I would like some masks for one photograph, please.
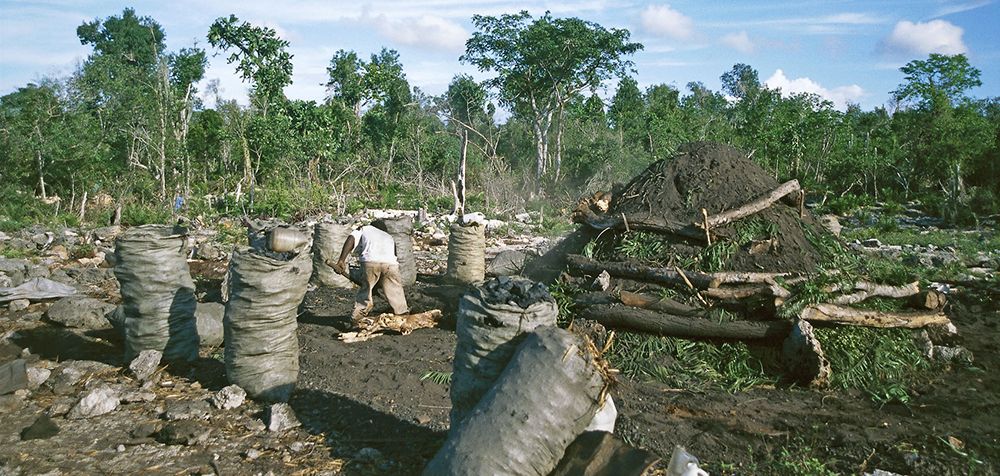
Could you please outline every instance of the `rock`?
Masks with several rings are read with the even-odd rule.
[[[58,434],[60,428],[53,422],[49,416],[43,414],[37,418],[33,424],[23,429],[20,434],[20,438],[24,441],[38,439],[47,439]]]
[[[168,423],[156,434],[156,440],[167,445],[184,445],[191,446],[201,444],[206,442],[211,433],[212,429],[206,425],[196,421],[188,420],[181,420]]]
[[[841,235],[842,227],[838,217],[832,214],[826,214],[819,217],[821,224],[834,235],[839,237]]]
[[[279,432],[296,427],[300,426],[301,424],[296,417],[292,408],[289,404],[283,402],[270,405],[268,413],[268,430],[274,432]]]
[[[157,370],[162,358],[162,352],[154,349],[148,349],[140,352],[136,358],[129,363],[129,369],[136,378],[141,381],[147,381]]]
[[[47,266],[35,265],[31,265],[33,266],[28,266],[27,271],[25,274],[25,281],[35,278],[48,278],[51,274],[51,270]]]
[[[39,247],[43,247],[47,246],[54,241],[54,235],[50,232],[46,232],[42,233],[38,233],[31,236],[31,241]]]
[[[65,268],[67,275],[71,277],[75,283],[83,285],[102,285],[111,282],[115,282],[114,287],[118,289],[117,281],[114,276],[112,269],[108,268],[84,267]]]
[[[246,398],[246,391],[237,385],[228,385],[212,396],[212,402],[215,407],[222,410],[237,408],[243,404]]]
[[[85,419],[109,413],[117,409],[120,402],[119,396],[116,391],[106,385],[102,385],[86,392],[77,404],[71,409],[67,415],[67,419]]]
[[[29,389],[37,389],[51,376],[51,370],[41,367],[32,366],[26,369],[27,380]]]
[[[57,394],[65,394],[75,392],[74,386],[85,377],[101,372],[116,369],[109,365],[98,362],[81,360],[79,361],[68,361],[64,362],[62,367],[58,368],[47,381],[48,386],[52,388]]]
[[[27,309],[30,305],[30,301],[26,299],[18,299],[9,302],[8,306],[9,312],[18,312]]]
[[[611,277],[607,270],[603,270],[595,279],[591,286],[593,290],[606,291],[610,288],[610,283]]]
[[[206,241],[197,245],[194,255],[195,258],[204,260],[215,261],[219,260],[225,257],[225,253],[220,250],[215,244],[210,241]]]
[[[75,402],[74,399],[67,397],[63,397],[53,402],[46,411],[46,414],[53,417],[66,415],[70,410]]]
[[[131,430],[128,434],[133,438],[138,439],[151,437],[155,434],[160,431],[161,427],[158,423],[147,422],[139,425]]]
[[[152,402],[156,399],[156,394],[149,390],[136,390],[134,391],[129,391],[122,394],[121,401],[125,403]]]
[[[69,259],[69,252],[66,247],[60,244],[61,245],[55,245],[48,249],[44,255],[44,256],[53,257],[58,259],[64,261]]]
[[[882,247],[882,243],[878,239],[874,238],[870,238],[863,241],[860,243],[866,248],[878,248]]]
[[[965,348],[960,346],[953,346],[955,347],[934,345],[930,353],[930,357],[935,360],[943,362],[956,363],[967,365],[971,365],[973,361],[973,356],[972,352]]]
[[[12,393],[18,390],[28,388],[28,379],[26,371],[26,361],[23,359],[15,359],[0,365],[0,395],[4,395]]]
[[[225,305],[220,303],[212,302],[197,303],[195,312],[196,326],[199,338],[199,344],[203,347],[216,347],[222,345],[224,338],[223,320],[225,312]]]
[[[288,445],[289,451],[293,453],[299,453],[306,449],[308,445],[307,443],[296,441]]]
[[[203,420],[208,418],[211,412],[211,408],[207,400],[195,400],[193,401],[183,401],[173,402],[168,405],[164,413],[164,418],[169,421],[188,420]]]
[[[6,274],[7,273],[0,272],[0,288],[6,288],[15,287],[13,279]]]
[[[260,451],[256,449],[252,448],[246,450],[243,454],[245,459],[252,461],[258,459],[260,456]]]
[[[92,235],[95,240],[104,243],[109,243],[111,242],[122,233],[122,227],[117,225],[104,227],[93,230]]]
[[[125,317],[124,306],[119,305],[105,315],[106,320],[121,338],[124,338],[125,332]]]
[[[491,277],[500,276],[515,276],[521,274],[529,257],[524,251],[516,250],[502,250],[486,265],[486,275]]]
[[[13,393],[6,395],[0,395],[0,415],[15,412],[19,410],[25,406],[25,402],[23,396],[18,393]]]
[[[70,328],[91,329],[105,329],[110,326],[104,315],[113,310],[116,306],[93,298],[82,296],[72,296],[58,300],[48,310],[45,316],[48,320]]]

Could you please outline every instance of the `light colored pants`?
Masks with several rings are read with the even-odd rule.
[[[400,273],[398,265],[376,262],[361,262],[362,283],[356,296],[355,304],[351,319],[356,322],[367,315],[373,306],[372,293],[376,286],[380,286],[395,315],[408,313],[408,306],[406,301]]]

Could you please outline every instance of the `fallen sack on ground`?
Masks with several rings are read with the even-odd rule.
[[[491,389],[480,401],[460,426],[452,431],[442,447],[424,470],[423,475],[510,474],[526,475],[547,475],[556,467],[571,442],[583,432],[599,408],[607,387],[606,366],[597,355],[597,351],[587,338],[553,326],[543,326],[526,335],[510,362]]]
[[[59,298],[71,296],[77,293],[76,289],[71,286],[44,278],[38,277],[29,280],[17,286],[0,288],[0,303],[24,299],[31,301],[39,301]]]
[[[450,418],[452,430],[456,429],[482,397],[492,386],[507,364],[525,334],[540,326],[552,326],[556,324],[558,309],[554,300],[543,285],[527,280],[503,277],[490,280],[460,297],[455,333],[457,338],[450,392],[452,407]]]
[[[481,283],[485,277],[485,226],[477,223],[463,224],[457,222],[451,225],[448,246],[448,256],[446,276],[449,281],[465,284]]]
[[[191,361],[197,358],[199,343],[194,313],[196,307],[195,288],[185,257],[184,245],[186,236],[184,230],[164,225],[145,225],[129,229],[117,239],[115,252],[116,262],[114,273],[121,287],[125,334],[125,362],[130,361],[143,350],[157,350],[162,352],[164,361]]]
[[[299,350],[297,336],[297,309],[305,294],[312,271],[312,261],[309,253],[303,252],[288,260],[275,259],[251,248],[245,248],[234,252],[230,265],[229,274],[230,297],[224,315],[225,363],[227,376],[230,382],[243,388],[251,397],[267,401],[287,401],[297,381],[299,366]]]

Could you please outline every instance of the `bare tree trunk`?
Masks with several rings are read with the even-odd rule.
[[[467,130],[463,128],[461,140],[461,153],[457,179],[456,204],[456,208],[457,216],[461,217],[465,214],[466,196],[466,175],[467,155],[469,139]]]
[[[555,168],[555,180],[559,180],[561,169],[562,136],[564,129],[564,125],[563,121],[564,115],[564,108],[563,104],[560,104],[558,116],[556,143]]]

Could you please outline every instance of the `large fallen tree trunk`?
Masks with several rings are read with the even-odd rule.
[[[743,284],[766,283],[774,283],[776,278],[784,278],[792,276],[795,273],[787,272],[774,272],[776,273],[733,271],[718,272],[710,273],[712,277],[719,280],[720,284]]]
[[[687,271],[679,272],[675,270],[663,268],[655,268],[627,262],[599,262],[580,255],[567,255],[566,260],[570,270],[585,274],[596,275],[606,270],[610,275],[652,282],[686,286],[688,280],[696,289],[708,289],[719,285],[718,280],[707,274],[695,271]]]
[[[784,338],[787,336],[792,325],[790,321],[743,321],[719,322],[708,319],[696,318],[672,315],[639,308],[631,308],[621,305],[611,304],[587,306],[580,313],[580,317],[598,322],[608,328],[624,329],[667,336],[695,338],[756,339]]]
[[[705,228],[714,228],[753,214],[757,213],[769,207],[774,203],[790,193],[802,190],[797,180],[792,180],[782,184],[777,188],[767,194],[737,208],[714,215],[707,218],[704,223],[699,223],[696,225]]]
[[[808,306],[801,311],[800,318],[815,322],[831,322],[850,325],[884,328],[918,328],[935,325],[946,325],[952,323],[945,314],[937,311],[891,312],[853,308],[834,304],[822,303]]]
[[[744,299],[756,295],[769,295],[777,298],[786,299],[792,295],[790,291],[777,284],[752,284],[748,285],[712,288],[706,290],[701,294],[706,297],[710,297],[715,299],[732,300]]]
[[[706,238],[704,231],[691,224],[650,214],[639,215],[635,214],[626,215],[622,214],[616,215],[611,214],[599,215],[588,209],[581,209],[574,213],[573,220],[587,225],[597,230],[614,229],[621,229],[647,231],[670,234],[703,242]]]

